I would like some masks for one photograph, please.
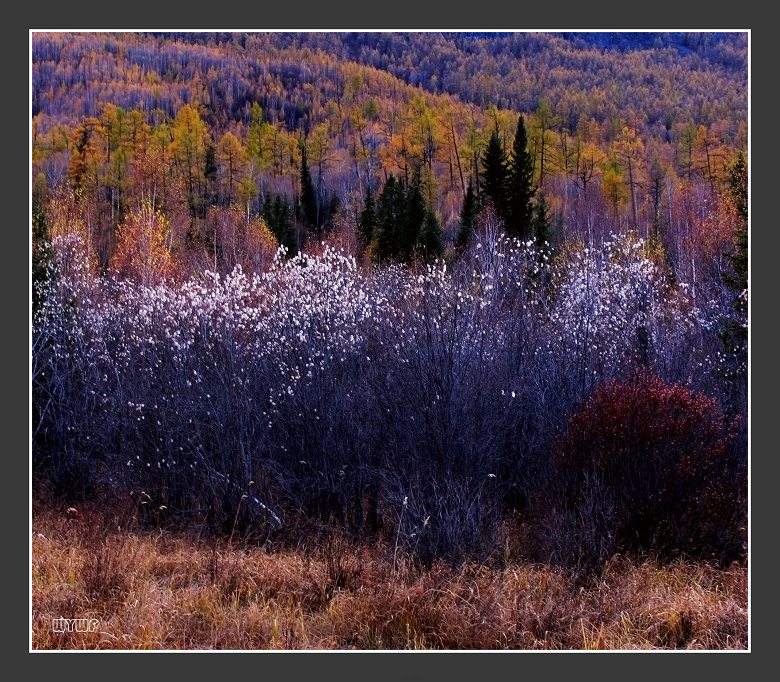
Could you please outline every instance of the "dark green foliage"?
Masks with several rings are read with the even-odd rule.
[[[301,143],[301,163],[300,174],[301,196],[300,200],[302,217],[303,221],[307,227],[314,230],[316,234],[319,234],[321,226],[319,221],[320,213],[316,193],[308,165],[306,147],[304,143]]]
[[[377,216],[377,228],[373,237],[374,247],[374,255],[377,261],[384,262],[396,258],[399,251],[400,238],[400,225],[405,213],[405,198],[402,184],[391,175],[385,184],[379,198]]]
[[[484,201],[490,203],[498,216],[503,222],[506,227],[509,223],[510,218],[509,197],[509,165],[506,153],[500,141],[497,129],[494,129],[482,158],[482,171],[480,175],[482,196]]]
[[[729,183],[729,197],[738,218],[738,225],[735,236],[736,251],[728,256],[733,270],[726,278],[727,283],[735,289],[738,295],[748,288],[748,185],[747,166],[744,153],[740,152],[730,172]],[[738,297],[737,305],[739,310],[747,313],[747,300]]]
[[[470,181],[465,195],[460,215],[460,225],[455,244],[456,248],[460,251],[464,250],[470,242],[475,230],[479,210],[477,200],[474,191],[473,185]]]
[[[444,247],[444,243],[443,236],[440,224],[435,214],[431,211],[426,211],[424,222],[417,239],[416,251],[425,263],[431,263],[442,255]]]
[[[322,225],[329,228],[332,227],[332,222],[341,207],[341,202],[337,194],[333,193],[331,196],[326,206],[322,208],[323,215],[321,221]]]
[[[288,257],[296,254],[298,250],[298,242],[292,219],[292,211],[286,196],[282,195],[273,196],[267,192],[264,203],[263,216],[268,226],[280,245],[286,247]]]
[[[372,241],[377,225],[377,217],[375,199],[370,185],[367,191],[363,209],[361,213],[358,225],[358,234],[362,248],[365,249]]]
[[[410,186],[405,194],[405,202],[402,232],[397,255],[398,259],[403,262],[409,262],[411,259],[426,217],[425,201],[422,192],[419,172],[417,171],[413,176]]]
[[[544,253],[549,247],[551,224],[545,193],[541,192],[533,209],[533,217],[532,221],[534,241],[537,249],[540,254]]]
[[[32,292],[32,303],[33,315],[37,312],[42,302],[41,297],[41,290],[44,285],[48,275],[48,265],[51,255],[51,249],[48,241],[49,235],[45,211],[39,202],[34,203],[32,215],[32,280],[33,285]]]
[[[507,226],[509,235],[524,239],[530,235],[533,216],[533,210],[531,202],[534,192],[532,188],[533,174],[533,159],[527,148],[527,136],[523,117],[520,115],[515,135],[509,167],[509,201],[510,219]]]
[[[402,182],[393,176],[389,177],[379,197],[376,219],[376,225],[372,232],[373,252],[375,260],[382,262],[393,260],[404,263],[409,263],[416,253],[420,253],[421,244],[425,245],[425,253],[440,253],[443,248],[443,239],[440,226],[434,216],[435,225],[430,222],[428,233],[422,238],[427,212],[421,186],[419,172],[415,172],[409,187],[405,190]],[[367,236],[371,221],[371,209],[368,196],[360,222],[361,235]],[[435,245],[440,239],[442,243],[440,249]]]
[[[733,315],[724,320],[721,338],[725,349],[732,362],[726,363],[732,368],[731,373],[735,376],[745,376],[747,371],[748,333],[747,324],[748,318],[748,180],[746,158],[741,151],[731,169],[729,180],[729,197],[737,217],[737,227],[735,233],[735,252],[727,254],[732,271],[724,274],[724,282],[735,292],[732,303]]]

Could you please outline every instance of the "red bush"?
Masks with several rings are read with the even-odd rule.
[[[712,556],[721,552],[722,539],[727,537],[741,517],[739,506],[739,486],[729,465],[728,451],[729,429],[715,400],[679,385],[670,385],[648,372],[640,372],[627,381],[611,381],[601,385],[570,419],[557,451],[557,462],[567,486],[568,504],[577,506],[592,491],[595,480],[601,497],[608,497],[610,528],[602,529],[610,538],[615,551],[646,550],[673,554],[686,553]]]

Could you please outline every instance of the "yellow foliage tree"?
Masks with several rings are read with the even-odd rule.
[[[242,177],[246,170],[247,156],[244,147],[235,135],[227,131],[221,138],[217,147],[216,156],[220,177],[220,188],[223,196],[229,204],[233,201],[235,188],[239,185]]]
[[[175,164],[184,178],[191,201],[200,194],[205,180],[204,173],[206,152],[209,136],[209,132],[198,111],[189,105],[184,105],[177,114],[172,129],[172,140],[170,148]]]
[[[625,172],[625,179],[628,185],[628,193],[631,203],[633,226],[634,230],[638,228],[638,218],[636,189],[640,181],[641,173],[643,172],[644,144],[635,129],[624,126],[619,137],[614,142],[612,146],[614,155],[620,163]]]
[[[173,262],[168,245],[170,237],[170,223],[162,212],[153,208],[149,201],[142,203],[140,207],[127,215],[118,229],[118,245],[110,264],[112,269],[122,276],[135,279],[146,286],[156,283],[173,274]]]

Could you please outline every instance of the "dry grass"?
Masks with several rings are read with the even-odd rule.
[[[80,510],[68,512],[35,509],[33,519],[33,647],[37,649],[530,649],[747,649],[747,568],[737,565],[725,570],[706,565],[680,562],[669,566],[616,559],[599,576],[584,583],[558,567],[507,562],[503,568],[469,565],[458,570],[439,564],[425,572],[401,560],[393,571],[392,547],[357,547],[337,538],[310,552],[233,547],[166,532],[144,533],[118,529],[115,521]],[[99,628],[93,633],[54,633],[51,624],[54,617],[99,619]]]

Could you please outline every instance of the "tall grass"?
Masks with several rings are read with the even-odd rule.
[[[507,560],[451,566],[438,561],[424,570],[405,553],[395,557],[392,543],[356,544],[337,536],[310,549],[282,549],[275,551],[164,531],[138,532],[131,527],[116,531],[115,519],[82,505],[70,513],[50,506],[35,509],[33,528],[33,648],[40,649],[590,649],[745,649],[747,645],[747,570],[745,564],[719,568],[710,564],[679,561],[668,564],[614,557],[596,574],[582,579],[565,568]],[[94,633],[54,633],[51,618],[96,618],[100,624]]]

